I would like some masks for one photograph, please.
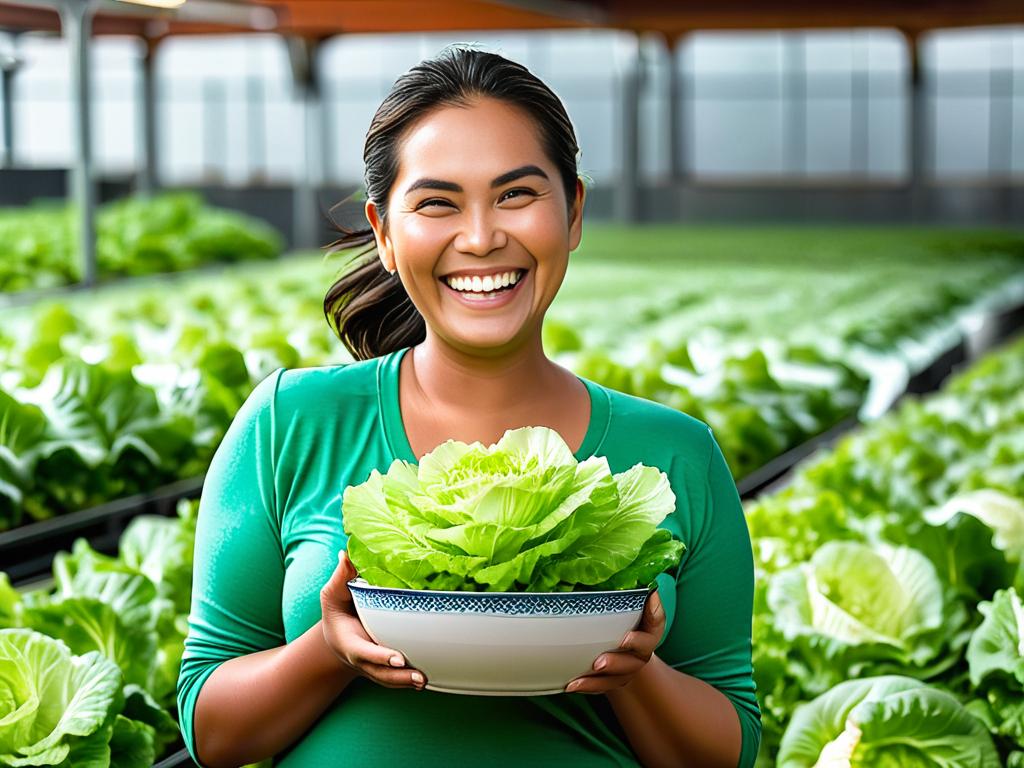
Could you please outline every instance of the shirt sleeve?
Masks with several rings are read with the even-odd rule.
[[[239,409],[214,455],[204,482],[198,511],[191,606],[177,688],[180,727],[187,750],[197,763],[193,717],[202,685],[219,665],[230,659],[285,644],[280,597],[285,573],[274,487],[274,398],[283,368],[261,381]]]
[[[738,715],[743,736],[739,768],[749,768],[754,765],[761,737],[761,718],[753,680],[751,631],[754,585],[753,557],[749,533],[736,486],[714,436],[710,436],[711,447],[705,482],[703,509],[696,508],[685,557],[676,579],[674,618],[657,654],[674,669],[703,680],[728,696]]]

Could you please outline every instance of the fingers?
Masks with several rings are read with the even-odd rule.
[[[423,673],[407,665],[407,660],[401,652],[378,644],[371,638],[362,624],[355,609],[348,583],[358,574],[349,559],[346,550],[341,550],[338,556],[338,565],[321,590],[321,601],[324,625],[324,634],[328,644],[345,664],[363,676],[385,687],[424,689],[426,681]]]
[[[347,550],[340,550],[338,554],[339,567],[344,567],[346,570],[348,580],[355,578],[358,574],[347,553]]]
[[[594,674],[599,674],[603,676],[632,675],[640,671],[648,661],[629,653],[616,651],[602,654],[596,659],[593,665]]]
[[[623,675],[601,675],[581,677],[569,683],[566,688],[567,693],[601,693],[627,685],[633,678],[633,674]]]
[[[665,622],[665,617],[663,605],[659,594],[656,589],[650,595],[646,602],[644,611],[638,629],[652,633],[656,630],[659,637],[660,638]]]
[[[377,644],[361,633],[352,633],[348,643],[347,651],[353,665],[373,665],[386,667],[399,668],[405,667],[407,662],[404,656],[398,651]]]
[[[365,676],[382,685],[389,687],[414,687],[422,689],[426,679],[420,671],[406,666],[407,661],[400,652],[377,644],[359,637],[352,637],[349,645],[350,663]]]
[[[643,670],[651,658],[651,653],[642,658],[628,651],[617,650],[604,653],[597,657],[593,665],[593,671],[572,681],[566,686],[565,691],[571,693],[601,693],[628,685]]]
[[[422,689],[425,685],[425,678],[422,672],[407,665],[408,661],[401,652],[375,643],[368,635],[356,616],[337,614],[331,618],[330,624],[325,626],[325,636],[339,658],[350,668],[379,684],[389,687],[411,687]]]
[[[369,664],[359,667],[359,671],[366,677],[383,686],[391,688],[406,688],[411,687],[421,691],[425,685],[425,678],[421,672],[411,669],[397,669],[376,665]]]
[[[629,652],[646,661],[654,652],[664,632],[666,621],[664,611],[659,594],[655,590],[648,599],[639,626],[626,634],[621,643],[618,650]]]
[[[356,571],[349,559],[345,550],[340,550],[339,555],[339,563],[326,584],[321,588],[321,599],[322,605],[338,606],[342,604],[351,604],[352,598],[347,582],[356,577]]]

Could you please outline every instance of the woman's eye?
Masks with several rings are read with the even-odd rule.
[[[417,206],[416,209],[417,210],[427,207],[438,207],[434,204],[449,205],[448,201],[441,199],[429,199],[424,201]]]
[[[507,199],[506,196],[511,195],[515,193],[524,193],[528,195],[533,196],[534,194],[531,190],[520,188],[509,190],[502,195],[499,201],[502,200]],[[516,195],[517,197],[522,195]]]

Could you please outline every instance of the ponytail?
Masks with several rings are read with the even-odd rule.
[[[349,257],[343,273],[329,289],[324,300],[324,314],[330,326],[356,360],[372,359],[421,342],[425,337],[425,322],[407,294],[398,276],[387,272],[379,259],[372,228],[350,228],[340,223],[334,215],[337,208],[354,201],[354,194],[331,209],[331,226],[340,236],[327,247],[329,253],[343,253]]]

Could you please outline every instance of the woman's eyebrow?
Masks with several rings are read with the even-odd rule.
[[[495,188],[524,177],[534,175],[539,176],[548,181],[548,175],[540,168],[534,165],[526,165],[504,173],[493,179],[490,186]],[[405,194],[424,188],[455,192],[462,192],[464,188],[453,182],[427,178],[421,178],[411,184],[407,189]]]

